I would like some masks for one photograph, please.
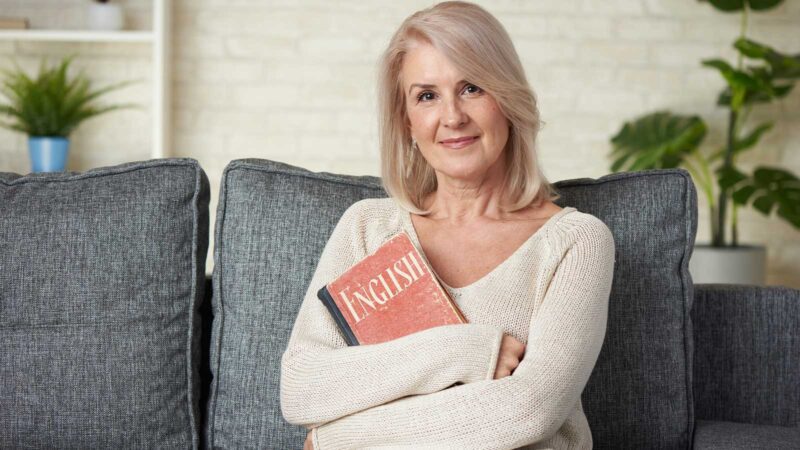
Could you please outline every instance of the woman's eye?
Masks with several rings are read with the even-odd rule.
[[[479,94],[483,92],[481,88],[475,85],[471,84],[467,84],[464,88],[464,92],[468,94]]]
[[[418,95],[417,98],[418,101],[429,101],[434,99],[434,93],[428,91],[424,91]]]

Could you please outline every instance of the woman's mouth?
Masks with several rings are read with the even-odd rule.
[[[478,140],[479,136],[465,136],[463,137],[453,138],[440,141],[440,144],[448,148],[454,149],[458,149],[466,147]]]

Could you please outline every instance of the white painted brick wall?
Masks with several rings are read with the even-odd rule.
[[[353,174],[379,174],[375,114],[375,63],[393,31],[408,14],[432,3],[428,1],[352,0],[174,0],[173,7],[173,155],[198,158],[212,183],[212,232],[222,170],[231,159],[251,157],[273,159],[311,169]],[[733,62],[735,53],[731,46],[739,31],[739,15],[719,13],[703,3],[683,0],[483,0],[478,2],[495,14],[512,36],[539,101],[544,124],[539,141],[542,165],[551,180],[601,176],[610,172],[609,139],[628,118],[658,109],[702,115],[711,127],[707,143],[718,145],[723,142],[727,115],[713,105],[723,83],[717,72],[700,66],[701,59],[721,57]],[[139,83],[108,97],[112,100],[139,103],[143,108],[118,112],[86,122],[73,136],[70,170],[79,170],[147,158],[150,147],[150,74],[149,47],[141,45],[0,43],[0,64],[7,67],[10,55],[32,71],[42,55],[54,56],[78,51],[77,66],[84,67],[100,85],[124,79],[140,79]],[[800,288],[800,233],[784,222],[744,208],[740,213],[740,242],[768,245],[770,283]],[[739,158],[743,170],[769,164],[800,173],[800,92],[799,88],[781,103],[752,112],[752,120],[779,120],[776,127],[759,148]],[[800,51],[800,1],[789,0],[776,11],[750,15],[749,36],[792,54]],[[84,0],[0,0],[2,15],[27,15],[35,27],[80,28],[84,22]],[[28,172],[25,137],[0,128],[0,170]],[[143,29],[150,27],[149,0],[120,0],[127,10],[129,27]],[[704,196],[700,193],[698,242],[709,241],[708,212]],[[211,249],[208,260],[209,273],[213,263]]]

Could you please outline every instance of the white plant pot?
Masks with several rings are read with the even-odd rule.
[[[111,31],[123,29],[124,23],[124,16],[122,8],[120,5],[108,3],[99,3],[94,1],[89,4],[87,12],[87,19],[88,27],[93,30]]]
[[[764,245],[740,245],[736,247],[713,247],[708,244],[695,245],[689,264],[689,270],[692,277],[693,283],[716,283],[765,285],[765,274],[767,251]]]

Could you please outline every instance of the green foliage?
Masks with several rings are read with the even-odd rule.
[[[16,64],[16,70],[1,70],[4,75],[0,91],[8,100],[9,104],[0,104],[0,113],[10,116],[11,122],[0,121],[0,126],[22,132],[32,136],[67,137],[84,120],[113,110],[128,107],[133,105],[118,105],[96,106],[96,100],[102,95],[130,84],[130,82],[117,83],[100,89],[92,90],[90,80],[83,73],[71,78],[68,73],[73,57],[66,57],[55,67],[47,67],[43,61],[36,78],[31,78]]]
[[[752,40],[745,38],[740,38],[734,43],[734,47],[745,56],[752,59],[759,59],[764,61],[768,64],[769,70],[764,73],[771,75],[771,79],[796,79],[800,78],[800,54],[796,55],[786,55],[776,51],[770,47]]]
[[[789,172],[779,168],[761,167],[754,171],[753,175],[749,176],[733,168],[722,168],[717,172],[720,185],[726,188],[735,189],[732,195],[733,201],[740,205],[747,205],[752,199],[752,206],[765,215],[770,215],[777,206],[777,214],[785,219],[795,227],[800,228],[800,179]]]
[[[718,10],[726,12],[740,11],[744,8],[746,3],[748,8],[757,11],[761,11],[770,9],[780,4],[784,0],[705,0]]]
[[[761,136],[772,128],[774,124],[771,122],[766,122],[761,124],[747,135],[745,137],[735,140],[733,151],[734,158],[745,150],[753,148],[757,143]],[[709,161],[713,161],[724,158],[727,148],[723,148],[710,156]]]
[[[717,105],[729,109],[726,145],[705,157],[700,150],[706,133],[706,125],[700,117],[674,114],[668,111],[661,111],[641,116],[625,123],[620,131],[611,138],[613,160],[611,170],[615,172],[624,168],[629,171],[659,168],[685,167],[708,200],[712,219],[712,245],[719,246],[724,245],[722,227],[725,223],[726,205],[732,200],[737,205],[749,205],[767,216],[776,210],[778,215],[800,230],[800,182],[796,176],[785,170],[769,167],[757,167],[751,176],[735,168],[737,156],[756,147],[762,137],[775,126],[770,120],[752,127],[745,127],[746,120],[754,105],[769,103],[787,96],[800,76],[800,54],[784,54],[768,46],[745,37],[747,12],[768,10],[780,4],[783,0],[704,0],[721,11],[742,11],[742,32],[733,45],[740,55],[736,66],[717,58],[703,60],[702,65],[716,70],[725,81],[725,87],[718,96]],[[736,243],[736,208],[733,212],[733,238]],[[719,192],[715,194],[715,183]]]
[[[675,115],[667,111],[659,111],[625,123],[623,127],[611,140],[614,149],[612,155],[615,159],[610,170],[616,172],[626,165],[626,170],[631,171],[660,168],[674,168],[681,165],[685,156],[693,152],[704,138],[707,128],[701,118],[697,116],[683,116]]]
[[[733,68],[729,63],[719,59],[710,59],[702,61],[702,65],[717,69],[726,81],[727,85],[720,94],[717,102],[719,106],[730,106],[733,110],[738,111],[744,106],[759,103],[764,103],[784,97],[790,93],[794,85],[792,80],[800,78],[800,55],[789,55],[783,54],[763,44],[744,38],[739,38],[733,45],[742,55],[751,59],[764,61],[767,65],[751,66],[740,69]]]

